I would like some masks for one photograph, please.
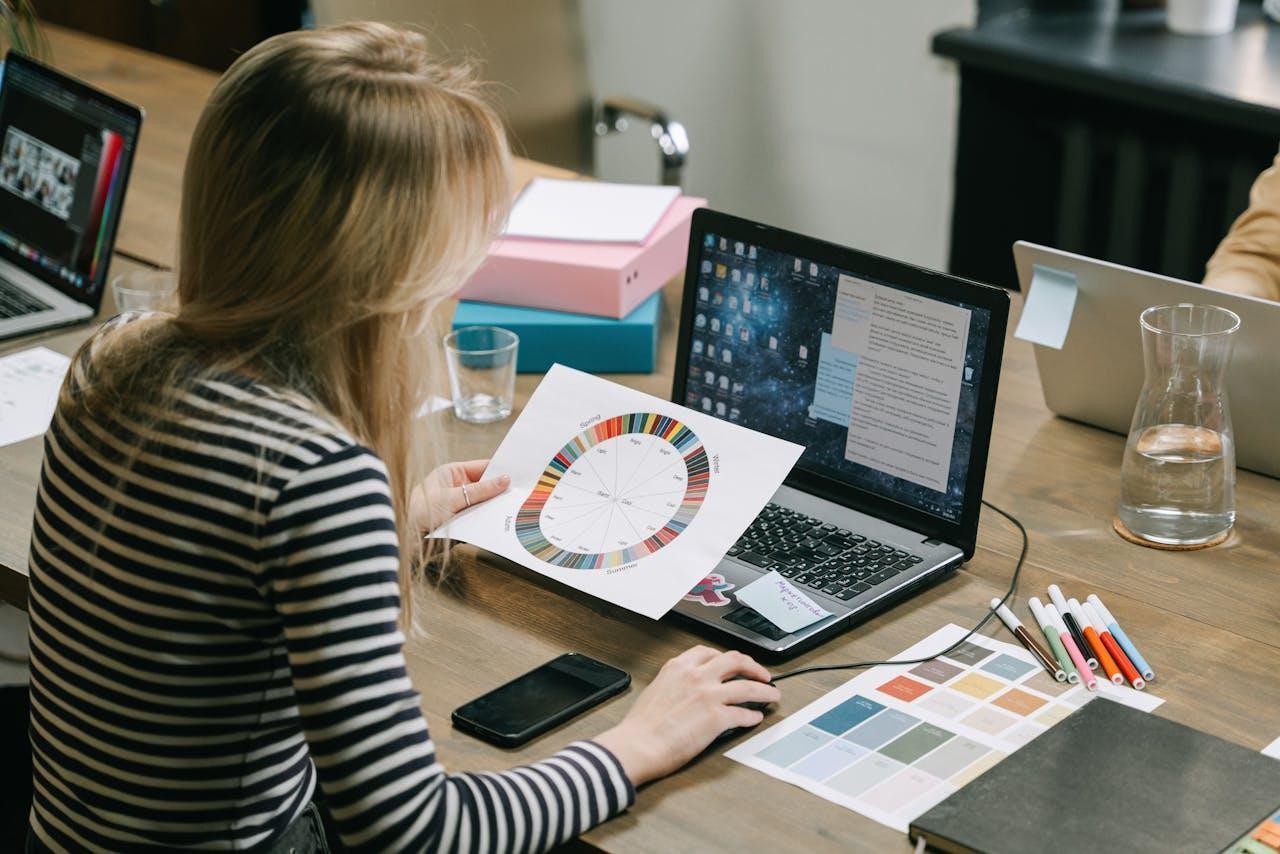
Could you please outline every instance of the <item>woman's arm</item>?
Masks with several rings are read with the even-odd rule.
[[[1203,284],[1215,288],[1280,301],[1280,153],[1271,167],[1262,172],[1251,187],[1249,207],[1237,219],[1208,262]]]
[[[266,558],[259,585],[280,615],[301,722],[327,803],[345,844],[379,850],[427,850],[538,851],[552,847],[623,811],[634,799],[634,788],[616,757],[596,743],[580,741],[546,761],[500,774],[447,774],[438,761],[420,709],[420,700],[407,675],[399,630],[398,545],[384,466],[371,452],[353,445],[333,451],[291,478],[272,507],[263,535]]]

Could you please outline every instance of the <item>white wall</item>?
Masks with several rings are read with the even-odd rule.
[[[692,155],[686,172],[686,191],[707,197],[720,209],[930,267],[945,268],[948,248],[958,82],[954,67],[929,54],[931,36],[946,27],[973,23],[976,0],[582,0],[589,69],[596,94],[621,93],[656,101],[680,119],[690,131]],[[657,158],[649,140],[631,134],[599,144],[599,174],[617,179],[654,180]]]

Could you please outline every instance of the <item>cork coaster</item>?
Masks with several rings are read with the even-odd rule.
[[[1178,551],[1185,551],[1200,550],[1220,545],[1230,537],[1234,529],[1229,529],[1218,536],[1204,543],[1184,545],[1159,543],[1142,538],[1132,532],[1118,517],[1113,517],[1112,525],[1115,531],[1120,537],[1129,542],[1142,546],[1159,550]]]

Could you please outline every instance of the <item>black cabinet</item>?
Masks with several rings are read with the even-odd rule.
[[[1256,5],[1244,4],[1236,31],[1220,37],[1187,37],[1167,32],[1163,10],[1062,13],[1016,12],[984,21],[977,28],[949,30],[934,37],[933,51],[960,63],[961,88],[950,262],[951,273],[1016,289],[1010,246],[1019,238],[1195,281],[1201,280],[1205,262],[1235,217],[1246,207],[1250,183],[1271,161],[1280,143],[1280,26],[1267,21]]]

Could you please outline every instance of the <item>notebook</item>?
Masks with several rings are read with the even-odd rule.
[[[1221,852],[1277,810],[1280,800],[1280,761],[1190,728],[1101,698],[1088,704],[917,819],[908,830],[913,841],[923,835],[931,850],[954,852],[1022,852],[1035,850],[1203,852]]]

